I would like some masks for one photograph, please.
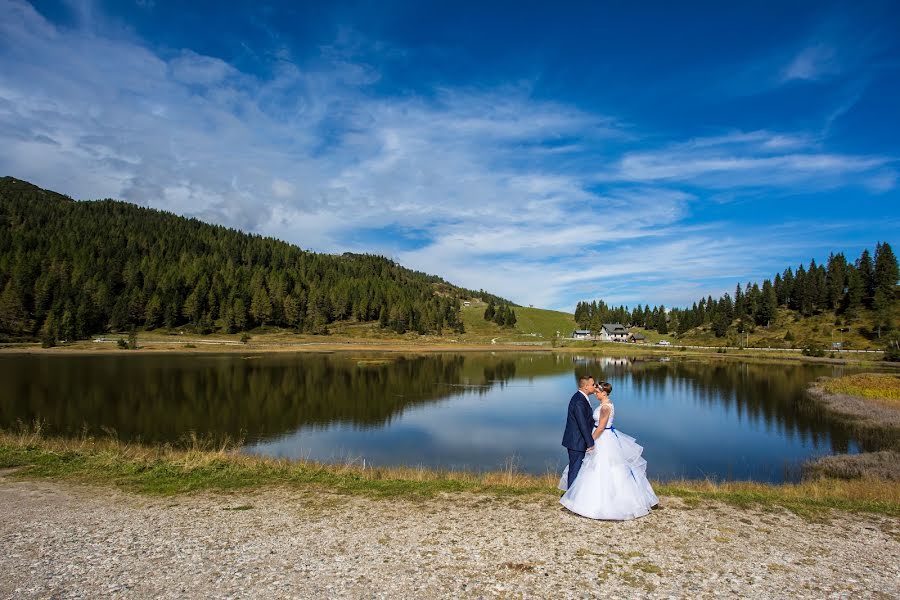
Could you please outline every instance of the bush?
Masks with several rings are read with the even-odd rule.
[[[884,356],[884,360],[894,362],[900,362],[900,341],[897,337],[893,337],[888,341],[888,345],[885,351]]]
[[[806,356],[817,357],[825,357],[825,350],[821,347],[812,342],[808,342],[802,351],[802,354]]]
[[[128,347],[128,343],[123,338],[119,338],[117,341],[117,347],[121,349],[127,349]]]
[[[55,336],[48,334],[41,337],[41,348],[51,348],[56,346],[56,341]]]
[[[247,344],[251,338],[251,336],[247,333],[243,333],[240,338],[240,342],[243,344]]]

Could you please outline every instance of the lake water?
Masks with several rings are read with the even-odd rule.
[[[496,470],[513,460],[520,470],[535,473],[562,470],[567,454],[560,444],[568,402],[581,372],[612,382],[617,428],[636,437],[645,448],[649,477],[664,480],[678,477],[778,481],[799,479],[799,463],[813,456],[861,450],[847,427],[831,419],[803,394],[808,383],[819,376],[844,374],[843,367],[795,364],[747,363],[730,360],[636,359],[541,353],[471,353],[406,356],[392,354],[166,355],[133,355],[123,351],[123,355],[89,356],[60,355],[0,356],[0,428],[41,420],[52,434],[115,433],[120,439],[150,442],[179,441],[192,432],[245,439],[247,453],[340,462],[353,460],[373,465],[418,465],[453,469]]]

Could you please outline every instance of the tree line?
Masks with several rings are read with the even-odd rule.
[[[187,327],[200,333],[245,331],[260,326],[275,326],[316,334],[327,334],[329,324],[343,320],[377,322],[393,331],[438,334],[448,331],[462,332],[461,300],[476,297],[497,303],[508,302],[496,296],[451,285],[439,277],[407,269],[386,258],[367,254],[328,255],[310,252],[281,241],[115,200],[81,202],[6,176],[0,182],[0,337],[11,338],[79,339],[98,332],[136,328]]]
[[[828,309],[852,319],[857,318],[863,310],[872,311],[879,338],[884,330],[890,330],[895,326],[891,321],[891,307],[896,302],[897,282],[900,277],[897,258],[888,242],[876,243],[874,258],[867,248],[855,261],[848,261],[843,253],[831,254],[825,264],[817,264],[814,259],[805,267],[801,263],[795,271],[790,267],[761,283],[738,284],[733,295],[726,293],[716,300],[711,296],[700,299],[689,308],[673,308],[667,311],[664,305],[651,308],[647,305],[629,310],[627,306],[612,307],[601,301],[579,302],[575,310],[575,319],[580,327],[597,330],[605,323],[623,323],[642,327],[666,334],[672,331],[682,334],[695,327],[709,324],[717,337],[725,336],[729,327],[736,323],[738,333],[754,326],[768,326],[775,317],[779,307],[793,310],[806,317]]]

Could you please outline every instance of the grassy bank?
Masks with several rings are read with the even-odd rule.
[[[235,445],[192,439],[182,444],[149,446],[122,443],[113,438],[102,439],[87,437],[76,439],[47,438],[37,429],[14,432],[0,430],[0,468],[15,469],[13,476],[25,478],[55,478],[100,485],[112,485],[137,493],[164,495],[260,488],[275,486],[318,488],[334,493],[357,494],[380,498],[422,499],[445,493],[469,492],[498,496],[533,494],[555,498],[558,475],[554,473],[538,476],[521,473],[513,467],[498,472],[478,473],[400,467],[386,468],[366,468],[358,464],[328,465],[306,461],[289,461],[239,454]],[[654,485],[660,496],[682,498],[692,507],[705,500],[716,500],[740,506],[782,507],[803,514],[816,515],[827,509],[874,513],[900,517],[900,483],[873,479],[848,480],[818,479],[795,484],[773,485],[745,482],[677,481]]]
[[[840,394],[865,398],[894,407],[900,408],[900,375],[870,374],[860,374],[828,380],[822,384],[822,389],[831,394]]]
[[[873,477],[900,482],[900,375],[867,373],[822,380],[814,383],[808,390],[809,396],[818,402],[837,419],[843,421],[852,431],[855,438],[859,440],[864,448],[878,448],[878,452],[866,452],[854,455],[839,455],[824,457],[803,466],[807,475],[853,479],[863,477]]]

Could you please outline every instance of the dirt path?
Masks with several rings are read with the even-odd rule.
[[[891,518],[833,513],[827,520],[811,521],[786,512],[739,509],[713,503],[691,507],[676,499],[663,499],[663,508],[640,520],[623,523],[594,522],[568,513],[551,498],[494,498],[471,495],[456,495],[422,502],[375,500],[312,491],[266,490],[250,493],[154,498],[65,483],[17,480],[0,476],[0,598],[191,598],[326,598],[531,597],[535,598],[630,597],[900,598],[900,521]]]

